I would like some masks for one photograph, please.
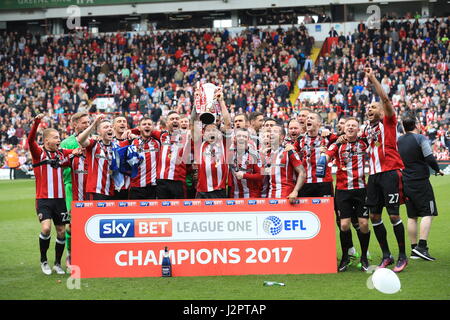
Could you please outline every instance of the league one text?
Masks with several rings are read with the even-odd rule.
[[[168,246],[173,276],[266,274],[336,273],[336,259],[333,202],[331,198],[301,198],[293,205],[286,199],[243,199],[152,201],[104,201],[74,202],[72,218],[72,263],[80,267],[80,278],[105,277],[150,277],[161,276],[161,265],[164,255],[164,248]]]

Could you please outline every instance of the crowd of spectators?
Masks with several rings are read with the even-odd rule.
[[[142,115],[149,115],[156,123],[172,109],[189,114],[192,107],[194,86],[199,79],[223,85],[226,103],[232,113],[259,111],[268,116],[286,120],[308,103],[290,103],[289,96],[300,72],[304,69],[307,73],[302,87],[326,87],[330,95],[330,102],[323,110],[329,125],[333,126],[341,113],[352,114],[362,118],[364,114],[364,104],[375,97],[362,72],[363,66],[370,64],[378,70],[382,84],[394,102],[399,114],[411,109],[416,112],[422,121],[435,153],[441,159],[448,159],[450,111],[449,59],[449,18],[429,20],[424,23],[400,21],[390,23],[383,18],[381,30],[368,30],[364,24],[348,35],[340,34],[330,53],[314,63],[309,56],[314,43],[304,25],[297,25],[288,30],[270,28],[266,29],[247,29],[238,34],[232,34],[227,31],[159,31],[144,35],[121,33],[102,35],[75,33],[58,37],[11,33],[0,33],[0,161],[11,148],[16,148],[19,154],[24,154],[25,141],[32,119],[37,113],[44,112],[48,115],[45,125],[59,130],[63,139],[71,133],[69,114],[84,110],[98,112],[94,99],[100,95],[110,95],[115,101],[116,111],[125,114],[131,126],[135,126]]]
[[[304,26],[287,30],[280,29],[246,30],[233,36],[227,31],[156,32],[148,35],[126,34],[97,35],[77,33],[56,37],[41,37],[30,34],[4,33],[0,35],[0,121],[1,125],[0,140],[3,150],[12,146],[23,146],[32,119],[37,113],[44,112],[50,117],[45,125],[57,128],[64,139],[71,131],[68,116],[77,111],[87,110],[91,112],[98,111],[94,102],[97,95],[109,95],[114,98],[117,112],[125,114],[129,121],[130,126],[134,126],[143,115],[150,115],[155,122],[172,109],[185,113],[190,113],[193,101],[193,87],[199,79],[223,85],[227,104],[233,112],[265,111],[267,105],[273,105],[277,100],[286,110],[289,106],[289,93],[314,43]]]

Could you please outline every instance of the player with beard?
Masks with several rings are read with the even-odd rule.
[[[340,136],[344,135],[344,133],[345,125],[347,121],[350,117],[346,116],[342,116],[339,120],[337,124],[337,135]]]
[[[376,78],[371,68],[365,68],[365,72],[369,80],[374,86],[377,93],[382,102],[372,102],[367,108],[367,116],[370,124],[366,126],[363,132],[363,136],[367,138],[369,145],[368,152],[370,173],[367,186],[367,200],[366,204],[370,211],[370,217],[376,237],[382,250],[383,256],[382,260],[379,266],[384,268],[394,263],[394,259],[390,252],[387,240],[387,233],[382,218],[382,210],[385,206],[392,224],[399,249],[399,257],[393,272],[401,272],[407,266],[408,262],[405,250],[405,230],[399,212],[399,208],[403,199],[402,173],[401,170],[404,166],[397,147],[397,118],[392,105],[387,95]]]
[[[65,274],[65,272],[61,267],[61,260],[65,245],[65,225],[70,222],[65,201],[65,197],[62,167],[68,166],[70,162],[69,157],[78,151],[78,149],[59,149],[61,140],[58,131],[50,128],[43,131],[43,147],[39,146],[36,141],[37,130],[44,115],[39,113],[35,118],[27,140],[32,157],[32,161],[34,170],[36,187],[36,210],[41,226],[41,231],[39,237],[39,243],[41,258],[41,269],[44,274],[49,275],[53,272],[47,261],[47,252],[49,247],[51,234],[51,221],[53,220],[56,229],[57,235],[55,246],[55,263],[53,270],[58,274]]]
[[[113,141],[119,145],[126,140],[124,133],[127,131],[128,127],[127,119],[123,115],[119,115],[113,118],[113,125],[114,137]],[[114,195],[114,200],[124,200],[128,199],[128,195],[131,182],[130,176],[124,174],[124,184],[120,191],[115,190]]]
[[[77,137],[78,141],[83,148],[86,148],[86,161],[88,164],[88,173],[86,189],[89,200],[114,200],[114,182],[110,167],[112,160],[112,152],[114,145],[113,141],[114,137],[114,133],[112,124],[109,120],[105,120],[103,115],[99,115],[91,125]],[[88,138],[95,129],[97,129],[98,139]]]
[[[235,140],[233,144],[234,148],[231,149],[228,159],[230,159],[230,175],[228,179],[230,186],[230,198],[259,198],[261,195],[261,183],[262,177],[260,171],[261,163],[257,151],[253,148],[250,147],[250,139],[248,130],[246,128],[236,129]]]
[[[228,134],[231,128],[231,121],[230,116],[224,101],[222,88],[220,87],[214,92],[214,98],[220,105],[223,124],[224,135],[219,129],[216,123],[209,124],[204,127],[203,133],[201,133],[200,125],[200,121],[197,121],[197,114],[194,109],[191,115],[192,135],[194,142],[194,159],[195,163],[198,168],[198,172],[197,193],[196,198],[227,198],[226,186],[228,174],[228,146],[230,146],[229,139],[231,135]]]
[[[300,136],[301,131],[300,124],[297,119],[291,119],[288,123],[288,134],[286,137],[286,142],[291,143],[295,143],[295,141],[297,141]]]
[[[269,189],[267,197],[270,198],[288,198],[292,204],[298,196],[298,193],[304,184],[306,175],[302,162],[298,154],[295,150],[291,150],[287,151],[284,144],[285,134],[284,129],[282,125],[277,124],[270,130],[270,153],[266,156],[270,159],[265,168],[265,174],[269,175]]]
[[[367,255],[370,237],[370,233],[368,225],[368,211],[365,205],[366,194],[365,173],[364,174],[366,151],[368,146],[365,140],[358,138],[359,126],[359,121],[355,118],[348,118],[344,126],[344,138],[342,143],[340,142],[333,143],[326,152],[327,161],[334,158],[337,164],[335,206],[338,216],[340,231],[340,237],[342,252],[342,258],[338,270],[340,272],[346,271],[351,262],[350,259],[349,250],[353,247],[350,226],[352,221],[357,220],[359,227],[358,237],[359,237],[361,248],[361,271],[367,271],[369,266]]]
[[[188,135],[180,126],[180,116],[178,112],[174,111],[170,111],[167,116],[165,126],[166,130],[160,131],[156,130],[152,131],[152,136],[160,142],[161,148],[158,159],[158,168],[156,194],[158,199],[181,199],[186,197],[186,178],[191,150],[191,143]]]
[[[307,131],[305,136],[300,139],[298,148],[301,154],[307,177],[306,182],[300,193],[300,197],[329,197],[333,196],[333,187],[332,183],[333,179],[331,173],[331,167],[327,166],[326,167],[325,177],[318,177],[316,173],[317,165],[323,147],[324,148],[328,148],[332,143],[336,141],[337,136],[333,134],[326,136],[318,134],[322,124],[322,118],[317,112],[310,112],[307,117],[306,124]]]
[[[153,130],[150,135],[160,142],[161,147],[158,158],[156,182],[156,193],[157,199],[181,199],[186,197],[186,178],[187,174],[190,169],[191,149],[191,145],[189,132],[181,129],[179,112],[174,111],[170,111],[165,119],[160,119],[160,126],[163,130]],[[141,134],[139,128],[125,131],[124,135],[130,139],[135,134]]]
[[[131,186],[129,194],[129,199],[156,199],[157,170],[160,148],[160,142],[152,137],[153,127],[153,121],[147,117],[143,117],[139,123],[139,128],[140,136],[131,136],[131,139],[124,141],[120,144],[121,146],[134,145],[136,148],[138,153],[144,159],[138,168],[138,173],[135,177],[131,179]]]

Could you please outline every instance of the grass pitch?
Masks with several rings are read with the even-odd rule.
[[[346,273],[318,275],[271,275],[203,277],[90,279],[82,279],[80,289],[68,289],[66,283],[68,276],[55,275],[46,276],[40,271],[38,237],[40,227],[34,208],[35,185],[33,180],[0,181],[0,299],[80,299],[84,300],[101,299],[197,300],[276,300],[280,299],[289,300],[311,299],[348,300],[368,299],[372,300],[415,299],[450,300],[450,237],[449,233],[450,219],[450,176],[431,178],[436,197],[439,215],[434,221],[429,239],[430,254],[438,259],[434,263],[421,260],[410,260],[407,269],[399,275],[403,289],[395,295],[386,295],[366,287],[366,281],[369,275],[360,271],[353,265]],[[372,257],[372,264],[379,264],[381,253],[373,231],[369,247]],[[390,247],[397,258],[397,244],[386,213],[382,213],[386,222]],[[284,282],[286,287],[263,287],[263,280]],[[52,229],[52,239],[48,255],[50,264],[53,264],[55,231]],[[402,205],[401,216],[406,225],[406,209]],[[358,241],[355,232],[352,239],[359,250]],[[336,246],[340,257],[339,239]],[[411,252],[407,239],[407,254]]]

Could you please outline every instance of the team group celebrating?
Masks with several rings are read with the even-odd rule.
[[[405,228],[400,217],[400,205],[406,203],[408,218],[408,233],[411,243],[411,259],[435,260],[428,252],[427,241],[432,219],[437,213],[433,191],[428,179],[430,174],[428,166],[442,174],[429,146],[420,134],[420,124],[414,116],[406,116],[402,122],[406,134],[397,139],[397,117],[390,101],[371,68],[365,68],[366,74],[380,98],[366,106],[367,123],[363,124],[354,117],[341,117],[336,135],[323,127],[320,113],[305,108],[288,121],[288,131],[277,119],[265,118],[261,113],[237,114],[231,119],[220,87],[213,93],[221,114],[212,123],[204,124],[194,108],[189,116],[171,111],[156,124],[148,117],[141,118],[136,128],[129,128],[125,117],[118,115],[111,120],[99,113],[92,122],[88,113],[79,112],[71,116],[72,135],[61,142],[59,132],[50,128],[42,130],[43,146],[38,146],[36,138],[43,114],[37,115],[28,137],[36,181],[36,209],[41,226],[39,238],[42,271],[48,275],[52,273],[65,274],[61,261],[65,245],[68,251],[66,265],[70,268],[70,210],[72,201],[99,200],[210,198],[286,198],[293,204],[298,197],[334,197],[337,224],[340,230],[342,257],[337,271],[347,271],[355,251],[352,240],[351,225],[356,229],[361,248],[360,269],[367,272],[369,266],[368,250],[370,238],[369,218],[382,252],[382,260],[379,266],[384,268],[395,263],[394,272],[403,271],[408,263],[406,251]],[[131,147],[138,156],[129,162],[136,168],[135,173],[118,179],[112,169],[116,148]],[[388,245],[387,232],[382,219],[383,207],[388,213],[398,245],[398,258],[396,263]],[[47,257],[52,219],[57,232],[54,267],[50,268]],[[335,189],[333,186],[332,162],[337,166]],[[418,218],[422,218],[418,242]],[[369,176],[366,183],[365,166],[368,166]]]

